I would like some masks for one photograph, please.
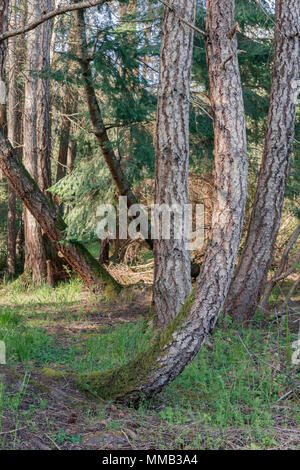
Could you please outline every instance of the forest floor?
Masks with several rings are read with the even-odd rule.
[[[7,365],[0,365],[0,449],[185,449],[300,449],[300,366],[292,363],[293,343],[298,339],[300,298],[296,298],[289,310],[289,316],[285,314],[267,321],[258,315],[248,329],[239,328],[228,318],[220,318],[212,337],[193,362],[177,380],[151,401],[141,402],[138,409],[131,408],[89,397],[75,388],[64,375],[59,381],[51,377],[51,370],[79,372],[110,369],[123,364],[139,352],[146,349],[154,333],[148,321],[151,292],[150,285],[141,283],[124,298],[118,298],[118,302],[106,302],[104,298],[89,293],[76,278],[60,284],[54,290],[46,285],[35,289],[21,280],[0,285],[0,340],[5,341],[7,350]]]

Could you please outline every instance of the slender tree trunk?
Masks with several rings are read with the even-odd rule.
[[[16,195],[13,189],[9,183],[8,185],[8,205],[7,228],[7,264],[8,272],[9,276],[14,276],[16,272],[16,240],[17,236],[16,217]]]
[[[5,68],[7,49],[7,41],[2,41],[4,42],[0,42],[0,125],[5,133],[7,132],[6,127],[7,123],[6,118],[6,101],[7,97],[5,81]],[[8,17],[8,0],[2,0],[0,6],[0,35],[7,31]]]
[[[50,89],[50,79],[46,78],[38,77],[37,84],[37,119],[36,124],[37,164],[38,178],[37,182],[41,190],[45,193],[51,185],[51,118]],[[37,68],[38,73],[49,73],[50,61],[50,51],[52,28],[51,21],[41,24],[40,38],[38,42],[38,50],[39,48]],[[39,6],[42,12],[46,12],[51,10],[52,0],[39,0]]]
[[[242,230],[247,189],[247,177],[248,161],[247,157],[245,117],[237,54],[237,41],[233,33],[234,21],[234,0],[209,0],[207,4],[207,54],[211,93],[211,100],[214,117],[215,145],[215,179],[216,193],[212,223],[212,240],[205,257],[196,289],[191,294],[178,315],[150,348],[147,352],[143,353],[121,368],[104,374],[96,372],[85,374],[77,378],[79,386],[104,398],[117,399],[129,398],[137,400],[142,396],[148,397],[157,393],[177,377],[196,355],[214,327],[227,295],[237,255]]]
[[[74,165],[74,163],[76,158],[77,150],[77,146],[76,141],[72,140],[70,140],[68,148],[67,159],[67,174],[69,174],[72,172]]]
[[[17,144],[18,138],[17,133],[20,128],[18,124],[18,119],[19,115],[18,110],[17,84],[16,77],[16,38],[11,38],[8,42],[7,64],[8,66],[8,98],[7,121],[7,128],[8,138],[14,148]],[[14,276],[16,269],[16,235],[16,195],[9,183],[8,186],[8,206],[7,229],[7,263],[8,273],[10,276]],[[16,26],[16,4],[15,0],[12,0],[10,6],[11,10],[10,21],[10,26],[13,30]]]
[[[38,114],[37,101],[38,79],[37,74],[39,62],[40,46],[43,40],[42,35],[43,25],[28,33],[27,42],[27,58],[26,62],[27,78],[25,86],[24,125],[24,136],[23,159],[25,167],[33,179],[37,182],[41,183],[41,172],[39,168],[41,156],[37,149],[37,112]],[[46,279],[47,270],[46,261],[46,256],[42,233],[40,226],[34,217],[28,209],[24,208],[25,259],[25,269],[31,273],[33,281],[39,284]],[[28,21],[33,21],[40,17],[40,6],[38,0],[32,0],[28,5]],[[38,104],[43,107],[43,102]],[[43,133],[43,125],[40,132]],[[44,186],[42,186],[41,190],[45,190]],[[39,112],[39,118],[41,117]]]
[[[101,241],[100,246],[99,261],[101,265],[109,264],[109,253],[110,243],[109,238],[107,238],[102,240]]]
[[[57,165],[56,181],[58,182],[60,180],[66,175],[69,144],[71,124],[70,120],[64,115],[62,119],[59,140],[58,164]],[[63,111],[67,114],[71,114],[71,110],[66,109]]]
[[[36,219],[44,232],[56,247],[60,254],[72,267],[80,276],[89,288],[94,289],[105,284],[113,291],[119,292],[121,287],[118,283],[90,254],[83,245],[73,242],[67,243],[64,239],[64,233],[66,225],[49,200],[39,188],[37,184],[26,170],[14,152],[10,144],[0,131],[0,168],[11,184],[17,194],[23,202],[26,207]]]
[[[183,215],[184,210],[189,201],[188,194],[189,154],[189,111],[190,81],[193,46],[193,30],[182,23],[169,8],[165,7],[164,14],[161,50],[160,77],[158,92],[156,159],[155,190],[155,203],[161,205],[166,204],[171,208],[176,204],[179,210],[179,217]],[[164,240],[159,233],[159,239],[154,241],[154,282],[153,305],[160,324],[166,327],[178,313],[191,291],[191,270],[190,255],[187,249],[187,238],[181,233],[181,239],[174,239],[178,234],[176,228],[176,215],[171,221],[170,228],[171,240]],[[191,23],[195,21],[196,0],[174,0],[170,4],[175,7],[177,13]]]
[[[98,141],[102,153],[110,171],[113,180],[120,196],[126,196],[127,198],[128,207],[138,203],[136,198],[132,191],[129,183],[121,167],[120,161],[116,156],[109,139],[103,120],[100,107],[97,99],[93,85],[93,80],[90,65],[90,59],[88,54],[88,50],[86,36],[86,30],[83,10],[78,10],[76,13],[80,60],[82,68],[84,84],[90,115],[94,130],[94,133]],[[149,237],[146,241],[152,250],[153,245],[152,241]]]
[[[56,181],[58,181],[66,175],[68,162],[68,153],[70,140],[71,126],[71,122],[70,117],[77,112],[78,104],[78,90],[66,83],[62,99],[63,102],[61,107],[63,115],[61,121],[60,140],[59,144],[58,161],[56,177]],[[71,24],[69,32],[69,40],[68,49],[71,54],[76,55],[77,51],[76,43],[77,39],[76,34],[76,28]],[[73,68],[70,73],[74,72]]]
[[[38,184],[39,188],[45,193],[51,185],[51,130],[50,107],[50,80],[40,75],[47,72],[50,66],[51,21],[44,23],[28,35],[27,63],[28,77],[25,90],[24,135],[24,164]],[[25,236],[25,269],[32,273],[32,279],[38,284],[47,279],[47,260],[51,260],[56,268],[61,269],[61,264],[53,248],[43,233],[38,223],[29,211],[25,209],[24,214]],[[39,17],[42,11],[51,11],[51,0],[36,1],[29,5],[29,14],[31,18]]]
[[[278,233],[284,197],[292,153],[295,120],[297,79],[299,78],[299,44],[300,22],[300,5],[299,0],[277,0],[276,4],[275,25],[275,53],[267,130],[263,157],[254,204],[246,241],[226,303],[225,312],[232,315],[237,322],[247,322],[254,314],[264,287],[269,267],[272,260],[276,238]]]

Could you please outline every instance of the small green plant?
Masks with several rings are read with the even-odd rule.
[[[60,429],[57,434],[55,439],[58,444],[62,444],[69,439],[69,437],[67,433],[64,429]]]

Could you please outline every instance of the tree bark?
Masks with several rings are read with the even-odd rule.
[[[168,327],[155,341],[148,351],[143,353],[121,368],[105,373],[94,372],[77,377],[77,382],[80,387],[107,399],[128,399],[137,400],[142,396],[149,397],[159,392],[180,374],[196,355],[212,330],[224,303],[229,287],[239,246],[243,223],[247,188],[247,171],[248,167],[245,118],[243,99],[237,54],[237,43],[235,35],[230,34],[234,25],[234,0],[210,0],[207,4],[207,53],[215,136],[215,180],[216,192],[212,224],[212,240],[206,254],[197,285],[177,316]]]
[[[107,293],[116,292],[120,292],[121,288],[120,284],[93,258],[83,245],[73,242],[67,243],[64,239],[64,233],[66,225],[49,200],[39,188],[37,184],[22,164],[18,158],[9,142],[5,137],[3,128],[0,128],[0,169],[7,178],[15,191],[21,199],[26,207],[36,219],[45,233],[55,246],[61,255],[81,277],[86,284],[91,289],[95,289],[106,284],[108,289]],[[6,41],[0,42],[0,78],[4,77],[4,70],[2,66],[5,62],[6,48]],[[0,14],[0,35],[3,30],[4,21],[1,15],[5,10],[1,9]]]
[[[300,5],[299,0],[277,0],[275,18],[275,50],[274,63],[268,120],[264,151],[256,192],[255,200],[246,241],[227,300],[225,310],[226,314],[231,314],[237,322],[246,322],[250,320],[255,312],[264,287],[269,267],[272,260],[276,238],[278,233],[285,191],[288,178],[292,152],[295,120],[297,79],[299,78],[299,43],[300,21]]]
[[[8,41],[7,65],[8,65],[8,89],[7,124],[7,135],[13,147],[16,145],[17,141],[18,121],[17,102],[16,63],[16,39],[14,38]],[[8,191],[8,205],[7,228],[7,261],[8,275],[13,276],[16,271],[16,196],[14,191],[8,183],[7,193]],[[11,0],[11,11],[10,27],[15,28],[16,26],[16,17],[15,0]],[[4,25],[7,24],[7,20],[4,20]],[[2,112],[6,113],[4,108]],[[3,124],[5,126],[4,121]]]
[[[106,284],[110,291],[119,292],[121,287],[115,279],[93,258],[85,247],[79,243],[73,242],[66,242],[64,238],[64,233],[66,225],[49,200],[42,192],[36,183],[19,160],[9,143],[0,131],[0,168],[11,184],[13,188],[23,202],[26,207],[32,214],[40,225],[44,232],[55,246],[61,255],[72,267],[79,275],[90,289],[95,289]]]
[[[25,88],[24,136],[24,163],[30,174],[37,182],[40,189],[45,193],[51,185],[51,134],[50,101],[50,79],[41,75],[48,72],[50,65],[51,22],[44,23],[28,35],[27,63],[28,77]],[[33,281],[40,285],[47,277],[47,259],[51,260],[58,270],[62,269],[61,263],[55,251],[41,230],[40,226],[30,212],[25,209],[24,214],[25,238],[25,267],[32,275]],[[50,11],[52,0],[37,1],[30,4],[29,13],[30,17],[39,17],[40,13]]]
[[[70,174],[72,171],[74,166],[75,158],[76,160],[77,149],[77,145],[75,140],[70,140],[68,148],[67,159],[67,174]]]
[[[2,41],[0,44],[0,125],[5,133],[7,132],[6,127],[7,123],[6,118],[6,96],[5,73],[5,67],[7,51],[7,41]],[[7,31],[8,19],[8,0],[2,0],[0,8],[0,36]]]
[[[100,107],[95,93],[90,65],[91,60],[89,57],[86,36],[86,30],[83,10],[78,10],[76,13],[79,48],[80,60],[82,69],[85,91],[90,114],[95,134],[104,158],[110,171],[113,180],[120,196],[126,196],[128,207],[138,203],[136,198],[132,191],[129,183],[122,169],[120,161],[116,156],[109,139],[107,131],[104,124]],[[151,239],[147,237],[146,241],[151,249],[154,247]]]
[[[58,160],[56,176],[56,183],[60,180],[66,175],[69,144],[70,135],[71,123],[67,116],[63,116],[62,119],[59,140],[60,138],[59,145]],[[72,114],[72,111],[66,107],[63,112],[67,114]],[[65,98],[68,99],[67,93]]]
[[[180,209],[179,217],[183,215],[184,210],[189,201],[188,194],[189,154],[189,109],[190,81],[194,33],[175,16],[173,11],[165,6],[164,13],[161,50],[160,77],[158,92],[157,127],[155,187],[155,203],[160,205],[165,204],[171,208],[175,203]],[[171,240],[164,240],[159,232],[159,239],[154,241],[154,282],[153,305],[160,324],[166,327],[178,313],[191,291],[191,271],[190,254],[186,247],[188,239],[182,234],[181,239],[177,239],[176,220],[175,216],[171,221],[170,228]],[[196,0],[173,0],[171,3],[179,14],[193,24],[195,20]]]
[[[68,153],[70,140],[71,126],[71,122],[70,117],[77,112],[78,104],[78,92],[77,88],[72,87],[66,82],[62,98],[63,103],[61,108],[63,115],[61,121],[60,139],[58,157],[58,161],[56,177],[56,181],[58,181],[66,175],[68,166]],[[77,50],[76,43],[77,39],[76,34],[76,28],[71,24],[69,32],[69,42],[68,47],[69,53],[76,55]],[[75,73],[73,68],[69,71]]]

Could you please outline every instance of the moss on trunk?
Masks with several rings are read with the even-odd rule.
[[[160,361],[167,355],[169,350],[173,343],[173,335],[182,328],[190,313],[195,297],[195,291],[195,287],[177,316],[168,327],[168,328],[159,335],[152,346],[145,352],[140,354],[123,366],[111,371],[101,372],[91,372],[76,376],[75,382],[79,388],[93,395],[106,399],[130,401],[134,402],[139,400],[143,396],[148,396],[145,387],[150,388],[152,379],[160,367]]]

